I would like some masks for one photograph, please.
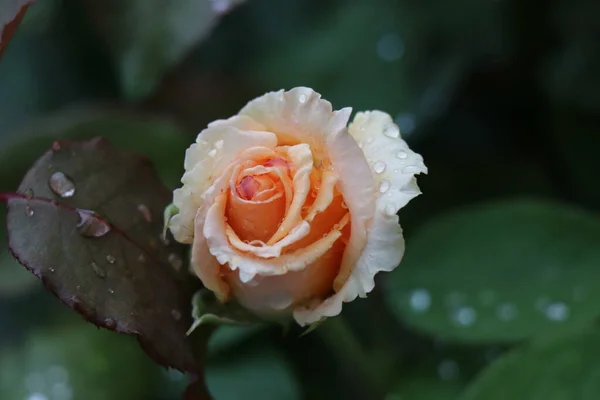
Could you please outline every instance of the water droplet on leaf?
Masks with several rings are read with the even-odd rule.
[[[471,326],[476,320],[477,316],[477,312],[471,307],[465,306],[466,307],[461,307],[455,310],[452,315],[452,320],[459,325],[464,326]]]
[[[416,289],[411,292],[409,301],[412,310],[416,312],[425,312],[430,308],[431,304],[431,297],[429,293],[426,289]]]
[[[179,255],[178,255],[174,253],[170,253],[168,257],[168,261],[171,266],[177,271],[180,271],[182,267],[183,263],[183,262]]]
[[[151,213],[149,209],[146,205],[142,204],[139,204],[137,207],[138,211],[142,214],[143,218],[149,223],[152,222],[152,217]]]
[[[176,321],[179,321],[181,318],[182,317],[181,312],[175,309],[173,309],[172,311],[171,309],[171,314]]]
[[[54,273],[55,272],[55,268],[53,267],[49,267],[49,272]]]
[[[567,304],[560,302],[555,302],[547,305],[544,311],[546,317],[550,320],[560,322],[564,321],[569,318],[570,310]]]
[[[386,168],[386,164],[385,163],[381,161],[377,161],[373,166],[375,173],[380,174],[384,172]]]
[[[63,198],[67,198],[72,197],[75,193],[75,184],[73,180],[61,172],[55,172],[50,178],[49,185],[53,192],[59,196]]]
[[[93,261],[90,265],[96,275],[102,279],[106,278],[106,274],[105,270],[96,263],[94,262]]]
[[[77,229],[80,235],[87,237],[99,238],[107,234],[111,229],[109,224],[104,220],[97,215],[94,211],[81,209],[76,209],[79,217],[79,221],[77,225]]]
[[[110,254],[106,256],[106,259],[108,263],[113,264],[116,262],[116,258]]]

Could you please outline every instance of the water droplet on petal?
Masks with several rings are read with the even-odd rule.
[[[515,319],[518,314],[518,310],[515,304],[511,303],[503,303],[498,306],[496,312],[498,318],[503,321],[509,321]]]
[[[183,262],[179,255],[178,255],[174,253],[170,253],[168,257],[168,261],[171,266],[177,271],[180,271],[183,265]]]
[[[32,199],[34,196],[34,192],[31,188],[24,190],[24,196],[28,199]]]
[[[550,320],[560,322],[564,321],[569,318],[570,310],[567,304],[560,302],[555,302],[547,305],[544,311],[546,317]]]
[[[430,308],[431,304],[431,297],[429,293],[426,289],[416,289],[411,292],[409,300],[410,304],[412,310],[416,312],[425,312]]]
[[[224,141],[222,140],[217,140],[219,141],[215,142],[215,146],[214,144],[215,149],[219,150],[223,148],[224,144]]]
[[[90,265],[95,274],[100,278],[103,279],[106,277],[106,273],[105,270],[96,263],[94,262],[93,261]]]
[[[390,182],[389,181],[384,179],[384,180],[381,181],[378,188],[380,193],[385,193],[389,190],[390,186]]]
[[[439,363],[437,370],[439,375],[442,380],[447,381],[453,380],[457,378],[460,374],[460,369],[458,363],[453,360],[447,359],[449,360],[444,360]]]
[[[139,204],[137,207],[138,211],[142,214],[143,218],[149,223],[152,222],[152,217],[151,213],[149,209],[146,205],[142,204]]]
[[[173,309],[172,311],[171,309],[171,314],[176,321],[179,321],[181,318],[182,317],[181,312],[175,309]]]
[[[344,209],[348,209],[348,206],[345,201],[342,201],[341,204],[341,208]]]
[[[75,193],[76,188],[73,180],[61,172],[55,172],[50,178],[49,185],[53,192],[59,196],[63,198],[67,198],[72,197]]]
[[[384,135],[391,138],[397,138],[400,136],[400,132],[398,127],[396,124],[390,123],[384,127],[383,132]]]
[[[401,159],[406,159],[408,157],[408,153],[405,151],[401,150],[396,153],[396,158]]]
[[[477,316],[477,312],[471,307],[465,306],[466,307],[461,307],[455,310],[452,315],[452,320],[456,323],[462,326],[469,326],[473,324],[476,320]]]
[[[106,259],[108,263],[113,264],[116,262],[116,258],[112,255],[110,255],[110,254],[106,256]]]
[[[107,234],[111,229],[110,225],[104,220],[97,215],[94,211],[81,209],[76,209],[79,217],[79,221],[77,225],[77,229],[80,235],[87,237],[99,238]]]
[[[217,150],[215,149],[213,149],[209,151],[208,154],[211,157],[215,157],[217,153]]]
[[[33,216],[34,215],[34,211],[28,204],[25,208],[25,214],[29,217]]]
[[[397,210],[395,206],[393,204],[389,204],[385,206],[384,213],[389,216],[393,216],[397,214]]]
[[[304,94],[302,94],[298,97],[298,101],[302,104],[304,104],[307,100],[307,96]]]
[[[375,172],[375,173],[380,174],[384,172],[386,168],[386,164],[385,163],[381,161],[378,161],[374,163],[373,168]]]
[[[107,318],[104,322],[106,328],[110,329],[114,329],[116,326],[117,325],[115,320],[112,318]]]

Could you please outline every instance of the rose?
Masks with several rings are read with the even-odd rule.
[[[422,157],[409,149],[389,115],[379,111],[359,112],[350,125],[346,127],[351,111],[350,107],[336,111],[312,89],[299,87],[291,90],[268,93],[250,102],[235,117],[210,123],[186,152],[183,186],[174,192],[174,205],[178,211],[168,223],[176,241],[192,244],[192,268],[207,288],[213,291],[222,303],[234,298],[243,306],[260,315],[292,314],[301,326],[341,313],[342,303],[364,296],[374,288],[374,275],[380,271],[391,271],[400,263],[404,250],[404,242],[397,212],[411,199],[419,194],[415,174],[427,172]]]

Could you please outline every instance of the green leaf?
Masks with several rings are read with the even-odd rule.
[[[240,1],[210,1],[184,0],[176,2],[167,2],[160,0],[85,0],[90,18],[112,53],[121,81],[121,85],[127,98],[135,100],[145,97],[152,92],[165,73],[182,59],[193,47],[198,42],[205,38],[218,20],[220,15]]]
[[[201,289],[193,295],[192,304],[192,316],[194,321],[187,334],[190,334],[201,325],[216,324],[214,325],[225,324],[250,324],[260,322],[259,318],[233,301],[230,301],[224,304],[217,300],[212,292],[205,289]]]
[[[482,342],[509,342],[575,329],[589,324],[600,315],[600,309],[597,305],[600,300],[600,220],[584,211],[553,203],[529,200],[512,200],[474,206],[439,217],[427,224],[408,240],[406,255],[401,265],[389,278],[386,290],[388,303],[399,319],[418,330],[449,339]]]
[[[553,341],[525,348],[501,358],[482,373],[469,387],[460,400],[504,400],[508,399],[531,400],[541,399],[548,400],[594,400],[600,398],[600,371],[598,361],[600,357],[600,334],[596,332],[586,332]]]
[[[0,6],[0,57],[11,38],[14,34],[19,24],[24,16],[28,6],[35,1],[33,0],[4,0]]]
[[[98,400],[125,399],[150,399],[155,389],[149,382],[155,382],[160,376],[155,365],[134,345],[131,338],[97,329],[90,324],[80,324],[36,330],[27,335],[20,343],[0,348],[0,391],[3,399],[75,399]],[[162,383],[168,381],[163,378]]]
[[[271,400],[296,400],[301,398],[299,386],[288,363],[281,355],[269,346],[265,345],[257,348],[247,349],[212,362],[208,362],[206,366],[206,377],[208,388],[216,400],[237,400],[241,398]]]
[[[7,224],[10,248],[20,263],[42,280],[46,288],[89,321],[111,330],[136,335],[147,353],[161,364],[185,371],[198,371],[200,367],[195,359],[192,346],[185,333],[191,322],[190,313],[191,283],[182,265],[184,247],[161,241],[162,213],[172,194],[161,185],[154,169],[146,158],[115,148],[102,138],[85,142],[56,142],[30,169],[19,187],[20,196],[9,198]]]

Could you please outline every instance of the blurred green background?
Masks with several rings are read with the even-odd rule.
[[[341,340],[339,326],[327,324],[303,338],[272,328],[226,328],[211,341],[207,382],[216,399],[378,399],[393,400],[600,399],[600,217],[600,3],[594,0],[394,0],[249,0],[221,17],[216,14],[229,1],[91,0],[39,0],[31,6],[0,62],[0,191],[14,191],[26,170],[54,139],[105,136],[118,145],[150,156],[168,187],[177,187],[185,149],[209,121],[234,115],[248,100],[274,89],[311,86],[338,108],[380,109],[392,114],[410,146],[424,157],[430,175],[418,178],[423,193],[399,213],[407,240],[406,258],[396,272],[380,275],[373,295],[345,306],[343,317],[355,336]],[[186,384],[185,376],[154,366],[131,338],[96,329],[65,308],[7,254],[4,231],[0,251],[0,400],[32,400],[179,399]],[[362,355],[361,365],[340,346],[345,340]],[[378,376],[384,392],[376,391],[366,375]]]

